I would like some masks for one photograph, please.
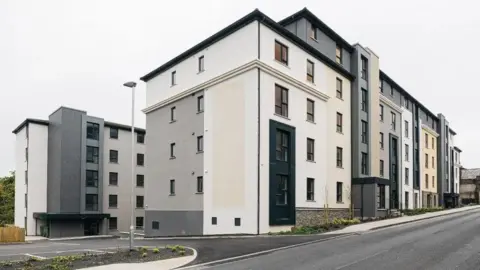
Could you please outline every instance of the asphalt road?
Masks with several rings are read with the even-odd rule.
[[[197,269],[234,270],[325,270],[329,269],[342,270],[384,269],[393,270],[399,269],[404,270],[414,269],[423,270],[440,270],[444,269],[473,270],[480,270],[480,210],[447,216],[369,232],[344,238],[311,244],[299,247],[273,252],[266,255],[220,264],[222,263],[193,268]]]

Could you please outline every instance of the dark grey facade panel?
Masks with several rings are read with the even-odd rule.
[[[172,236],[195,235],[193,236],[203,235],[203,211],[171,211],[149,210],[145,210],[145,235],[148,237],[168,236]],[[218,222],[224,223],[229,221],[219,219]],[[154,222],[158,225],[158,229],[154,229]]]
[[[60,213],[61,197],[62,165],[63,162],[62,157],[63,132],[62,127],[62,110],[56,112],[49,116],[48,137],[48,169],[47,174],[48,178],[47,185],[47,212]]]

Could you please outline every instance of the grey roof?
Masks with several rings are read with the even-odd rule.
[[[480,168],[475,168],[471,169],[465,169],[461,170],[461,179],[474,179],[478,176],[480,176]]]

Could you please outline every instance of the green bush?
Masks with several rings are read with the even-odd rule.
[[[141,257],[142,256],[144,258],[148,256],[148,255],[146,252],[142,253]]]
[[[445,209],[441,207],[432,207],[430,208],[424,208],[410,209],[406,209],[402,211],[404,214],[410,216],[423,214],[427,213],[441,211]]]
[[[151,251],[156,254],[159,253],[159,249],[157,248],[155,248]]]

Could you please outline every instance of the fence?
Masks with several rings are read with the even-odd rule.
[[[22,228],[15,227],[11,226],[13,227],[0,227],[0,243],[6,243],[21,242],[25,242],[25,230]]]

